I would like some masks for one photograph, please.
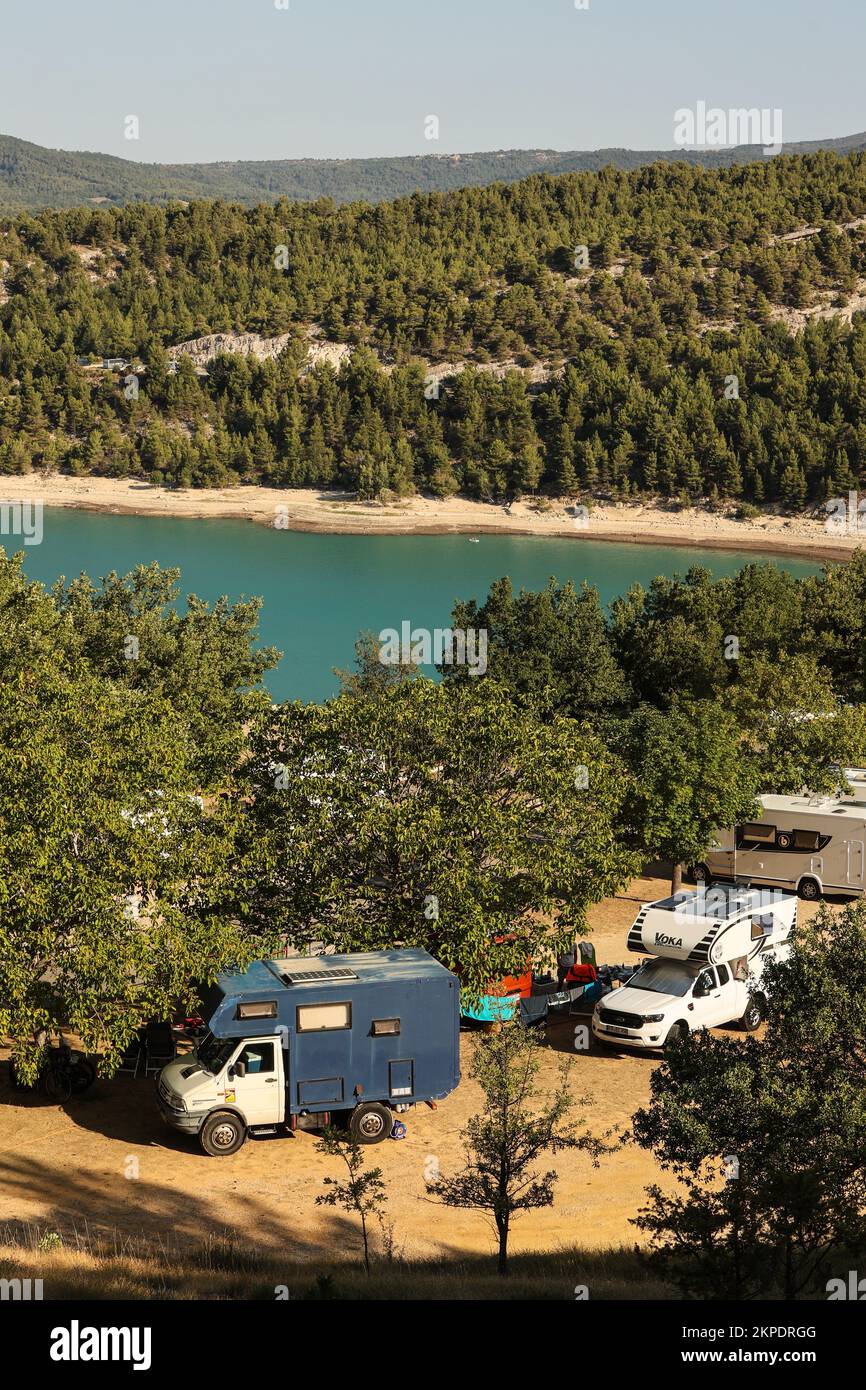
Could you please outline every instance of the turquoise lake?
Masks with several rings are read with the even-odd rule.
[[[51,507],[45,511],[43,544],[24,548],[26,574],[45,583],[84,572],[95,578],[152,561],[182,570],[182,594],[193,592],[203,598],[261,596],[264,601],[260,626],[261,641],[284,652],[279,666],[267,679],[275,698],[323,699],[339,687],[331,668],[352,666],[354,641],[361,630],[399,629],[404,619],[421,628],[447,627],[454,600],[485,596],[492,581],[507,574],[516,588],[540,589],[550,576],[595,584],[605,604],[636,581],[647,584],[655,575],[681,573],[694,564],[703,564],[716,576],[729,575],[757,557],[753,554],[566,539],[481,536],[475,544],[465,535],[385,537],[310,534],[277,530],[244,521],[178,520],[95,514]],[[775,560],[798,577],[815,572],[821,567],[804,560]],[[13,537],[1,537],[8,553],[20,547]]]

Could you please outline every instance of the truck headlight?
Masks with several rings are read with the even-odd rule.
[[[643,1023],[655,1023],[662,1022],[664,1018],[664,1014],[653,1014],[644,1016]]]

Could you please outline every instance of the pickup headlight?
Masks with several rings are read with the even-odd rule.
[[[665,1019],[663,1014],[644,1015],[644,1023],[656,1023],[661,1022]]]

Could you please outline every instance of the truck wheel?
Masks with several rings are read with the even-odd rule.
[[[666,1048],[678,1042],[687,1035],[688,1031],[687,1025],[681,1022],[672,1025],[667,1034],[664,1040],[663,1047]]]
[[[743,1015],[739,1021],[740,1025],[745,1031],[752,1032],[757,1029],[762,1019],[762,1011],[759,1003],[757,999],[751,999]]]
[[[801,880],[798,889],[798,894],[801,899],[808,901],[817,901],[820,897],[820,889],[817,881],[813,878],[808,877]]]
[[[244,1144],[246,1136],[245,1127],[239,1117],[229,1112],[218,1112],[207,1117],[200,1132],[200,1142],[203,1149],[209,1156],[222,1156],[234,1153]]]
[[[378,1103],[367,1103],[357,1106],[351,1113],[348,1123],[349,1135],[358,1142],[369,1144],[380,1142],[390,1135],[393,1119],[390,1111],[385,1105]]]

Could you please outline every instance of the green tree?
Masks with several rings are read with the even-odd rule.
[[[340,1159],[346,1167],[348,1177],[343,1181],[327,1176],[322,1181],[328,1191],[316,1196],[316,1205],[338,1207],[359,1218],[361,1227],[364,1268],[369,1275],[370,1267],[369,1219],[374,1216],[382,1224],[386,1193],[381,1167],[365,1170],[363,1153],[360,1143],[333,1127],[327,1127],[316,1146],[324,1155]]]
[[[537,1164],[544,1155],[569,1149],[586,1151],[596,1165],[607,1148],[603,1140],[578,1132],[576,1123],[568,1117],[576,1106],[571,1094],[568,1062],[563,1063],[555,1092],[539,1101],[536,1088],[541,1044],[535,1033],[516,1020],[504,1024],[498,1032],[478,1037],[472,1073],[482,1089],[485,1103],[483,1112],[471,1118],[463,1134],[465,1150],[465,1169],[449,1177],[441,1176],[427,1184],[431,1199],[450,1207],[480,1211],[493,1221],[497,1240],[497,1266],[500,1276],[508,1275],[508,1242],[514,1220],[523,1213],[552,1206],[557,1175],[553,1169],[539,1174]]]
[[[696,1034],[673,1048],[651,1078],[651,1102],[634,1116],[634,1138],[677,1176],[679,1187],[672,1195],[654,1187],[636,1223],[653,1237],[653,1261],[691,1297],[792,1299],[824,1296],[827,1277],[844,1277],[852,1262],[866,1253],[866,1041],[866,904],[859,901],[834,914],[825,904],[813,921],[799,924],[789,959],[766,967],[766,1036],[739,1040]]]
[[[696,865],[707,851],[716,830],[757,814],[761,771],[745,754],[739,723],[726,707],[711,701],[677,700],[664,712],[643,705],[632,715],[624,737],[634,779],[625,814],[626,822],[635,828],[647,855],[660,857],[673,863],[671,893],[680,890],[683,865]]]
[[[425,947],[458,973],[467,991],[483,994],[490,980],[525,967],[525,961],[584,930],[587,907],[629,879],[639,861],[621,846],[615,826],[625,790],[625,769],[588,728],[562,716],[546,723],[515,707],[495,684],[479,679],[451,688],[417,676],[361,700],[347,693],[323,705],[285,704],[267,712],[252,733],[252,756],[244,771],[250,798],[245,840],[257,879],[251,919],[280,930],[294,946],[323,941],[339,950],[381,949],[396,944]]]
[[[238,925],[234,910],[242,871],[237,852],[238,813],[224,801],[207,810],[191,793],[195,750],[167,700],[117,686],[88,670],[83,662],[42,657],[3,679],[0,715],[0,1033],[12,1038],[16,1068],[31,1080],[39,1063],[36,1036],[68,1027],[78,1034],[89,1051],[102,1052],[101,1067],[110,1074],[143,1017],[167,1017],[180,1001],[195,1002],[195,983],[257,953]]]

